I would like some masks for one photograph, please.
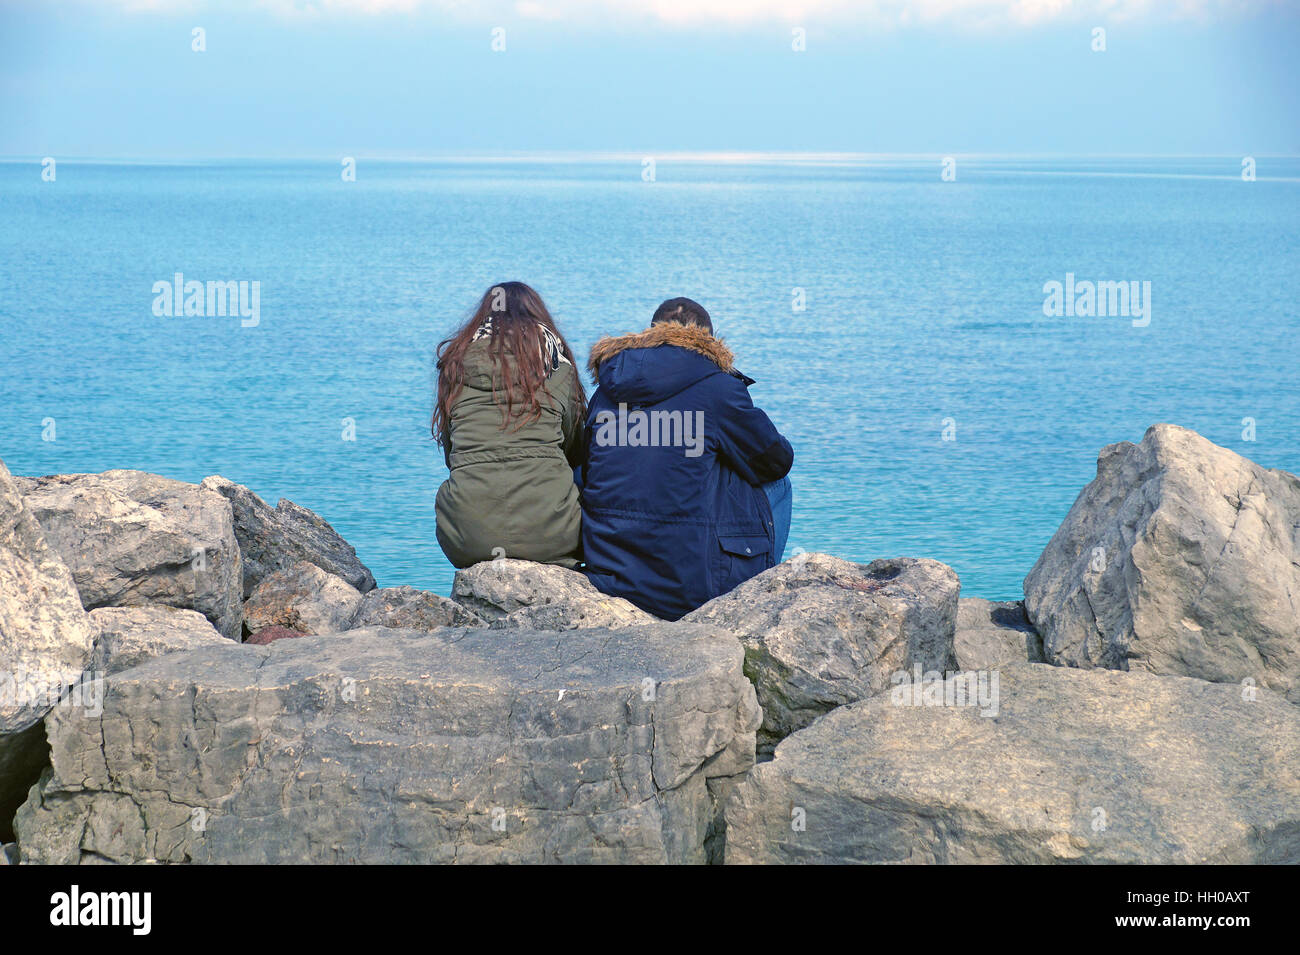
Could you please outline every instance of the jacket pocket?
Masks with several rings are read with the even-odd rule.
[[[765,555],[771,550],[771,544],[766,535],[754,536],[720,536],[718,539],[721,550],[742,560]]]
[[[718,535],[717,573],[714,580],[715,596],[728,592],[741,583],[769,568],[771,564],[770,558],[771,542],[766,535]]]

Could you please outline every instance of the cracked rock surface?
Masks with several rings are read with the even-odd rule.
[[[619,627],[656,622],[656,618],[623,599],[606,595],[597,590],[583,574],[563,567],[505,558],[480,563],[456,572],[453,584],[452,599],[488,622],[493,629],[537,629],[561,631],[595,627]]]
[[[835,707],[871,696],[889,686],[893,675],[919,664],[924,671],[952,669],[954,632],[960,585],[955,571],[938,561],[907,558],[878,560],[864,566],[824,554],[804,554],[768,570],[685,616],[683,622],[703,623],[733,631],[746,647],[746,673],[755,684],[765,718],[758,737],[760,755],[767,755],[778,742]]]
[[[249,646],[205,647],[156,659],[109,678],[101,715],[57,709],[47,720],[53,766],[33,789],[16,820],[23,862],[373,863],[462,862],[703,862],[717,851],[717,801],[751,765],[759,713],[735,637],[708,627],[657,624],[616,630],[584,629],[562,634],[532,631],[444,630],[431,633],[377,629]]]
[[[221,634],[233,640],[240,639],[242,619],[242,565],[229,502],[214,491],[140,471],[114,470],[98,474],[74,474],[18,479],[26,507],[39,522],[51,546],[72,571],[84,608],[160,604],[201,612]]]
[[[220,494],[231,503],[235,531],[243,558],[243,598],[247,599],[262,580],[274,572],[288,569],[300,561],[306,561],[342,579],[364,594],[377,586],[373,575],[358,558],[355,549],[326,521],[314,512],[283,498],[274,509],[250,489],[216,474],[204,479],[200,487]]]
[[[1047,662],[1067,666],[1138,670],[1224,682],[1254,681],[1300,704],[1300,478],[1283,471],[1266,469],[1184,428],[1162,423],[1149,428],[1140,444],[1122,443],[1106,447],[1099,453],[1096,478],[1085,487],[1024,582],[1026,610],[1042,637]]]
[[[1181,678],[1021,663],[1000,670],[996,717],[971,706],[899,705],[889,693],[836,710],[780,744],[773,760],[757,765],[726,803],[727,863],[1300,863],[1300,709],[1265,689],[1246,695],[1240,687]]]
[[[374,589],[363,596],[357,615],[349,627],[357,629],[368,627],[382,626],[396,629],[431,630],[447,627],[486,627],[486,622],[462,605],[441,595],[407,586]]]
[[[198,612],[158,605],[122,608],[100,608],[90,612],[90,618],[95,629],[95,649],[87,677],[108,676],[170,653],[181,652],[206,645],[219,647],[230,643]]]
[[[307,634],[326,634],[349,630],[362,605],[363,595],[344,580],[307,561],[301,561],[286,569],[274,571],[263,578],[243,607],[244,624],[253,635],[269,627],[281,627]]]
[[[33,513],[26,507],[17,482],[0,461],[0,842],[9,841],[12,813],[45,760],[42,720],[63,689],[77,683],[93,651],[94,627],[84,609],[72,576],[47,540]]]
[[[980,598],[960,598],[954,640],[957,669],[964,671],[990,669],[1018,662],[1043,662],[1042,640],[1029,621],[1022,601],[995,602]]]

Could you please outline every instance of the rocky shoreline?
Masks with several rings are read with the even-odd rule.
[[[674,623],[660,621],[566,569],[501,558],[457,573],[450,597],[377,582],[350,545],[321,517],[287,500],[272,507],[248,489],[216,475],[196,486],[134,471],[24,478],[0,468],[0,835],[0,863],[773,862],[1300,862],[1300,478],[1262,467],[1179,426],[1154,425],[1139,444],[1113,444],[1027,578],[1020,603],[961,598],[957,573],[935,560],[896,557],[859,565],[826,554],[800,554]]]

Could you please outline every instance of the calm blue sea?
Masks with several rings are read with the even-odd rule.
[[[43,182],[36,161],[0,163],[0,454],[15,474],[138,468],[193,482],[218,472],[274,501],[282,495],[319,511],[351,541],[382,584],[448,590],[452,573],[435,542],[433,496],[446,471],[428,432],[434,347],[490,284],[516,278],[536,286],[582,359],[598,336],[642,329],[660,300],[682,294],[701,300],[755,384],[751,394],[795,444],[795,517],[789,546],[862,560],[899,555],[936,557],[958,569],[965,594],[1010,599],[1093,469],[1098,449],[1166,420],[1187,426],[1266,465],[1300,472],[1300,160],[1259,159],[1257,182],[1242,182],[1240,157],[1216,159],[958,160],[956,181],[942,182],[938,160],[865,159],[830,162],[657,162],[655,182],[643,182],[641,161],[360,162],[356,182],[342,182],[338,162],[58,163],[55,182]],[[155,317],[152,286],[181,271],[187,279],[260,281],[260,324],[245,328],[236,317]],[[1151,282],[1150,324],[1136,328],[1129,317],[1045,317],[1043,285],[1083,279]]]

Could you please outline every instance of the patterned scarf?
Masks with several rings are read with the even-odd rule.
[[[562,364],[571,364],[565,354],[562,346],[557,336],[546,326],[538,324],[537,328],[541,333],[540,347],[543,360],[547,365],[551,372],[559,369]],[[491,314],[484,319],[471,340],[473,342],[488,338],[493,334],[492,317]]]

